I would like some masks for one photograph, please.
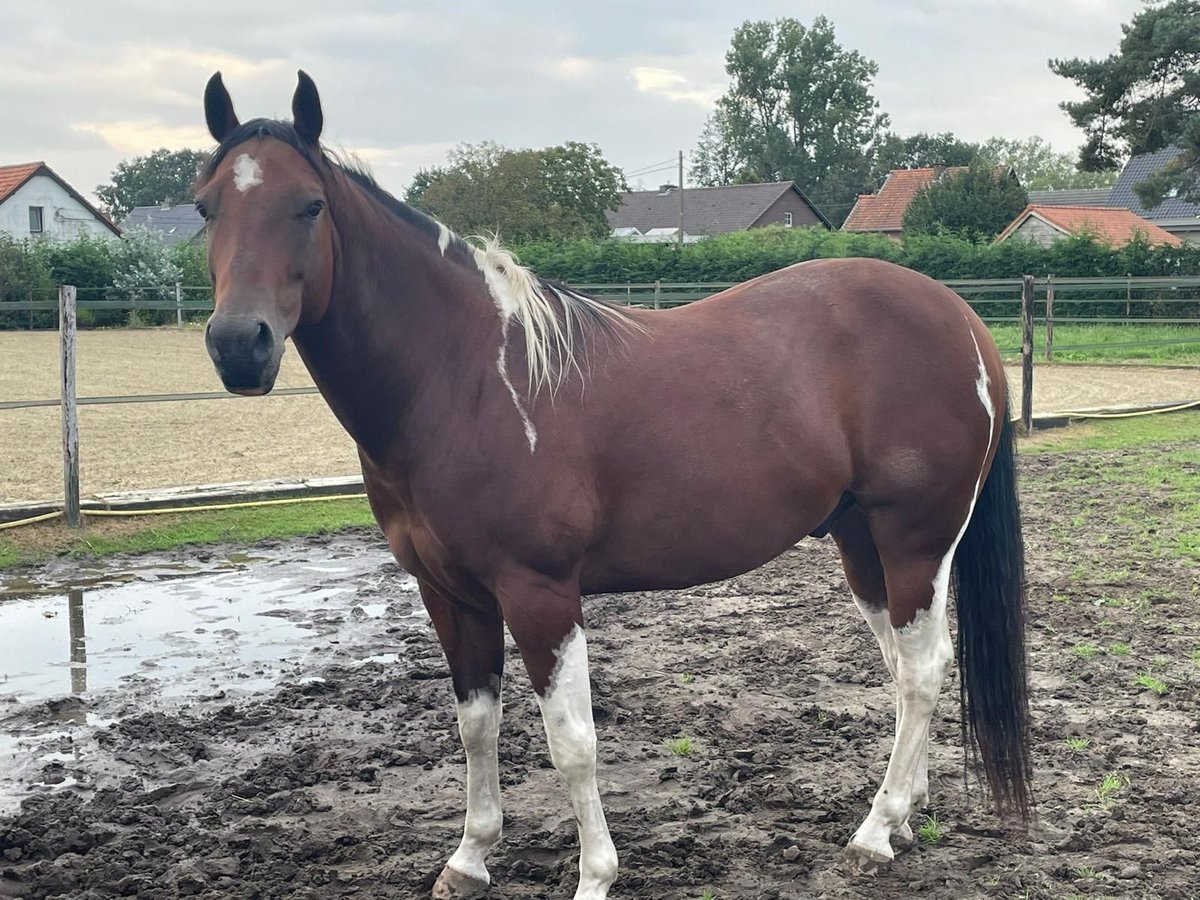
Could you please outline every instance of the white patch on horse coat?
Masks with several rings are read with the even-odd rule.
[[[596,741],[592,710],[586,640],[582,629],[576,625],[555,651],[558,661],[544,697],[538,698],[542,713],[552,760],[556,768],[566,779],[579,828],[580,848],[580,877],[575,900],[604,900],[617,872],[618,861],[605,818],[596,781]]]
[[[236,158],[233,168],[234,184],[238,191],[243,193],[263,182],[262,169],[255,159],[247,153],[242,153]]]
[[[438,231],[438,245],[440,253],[444,256],[447,248],[452,238],[452,234],[448,228],[443,224],[439,222],[437,223]]]
[[[538,437],[537,432],[521,399],[508,373],[507,360],[507,354],[509,323],[506,319],[502,324],[501,340],[497,362],[497,369],[517,411],[521,419],[531,455],[535,452]]]
[[[502,712],[502,701],[490,691],[472,691],[467,700],[457,705],[457,716],[460,734],[467,758],[467,809],[463,836],[460,845],[446,865],[458,872],[487,883],[491,880],[485,865],[486,854],[501,837],[502,818],[498,766],[497,742]]]

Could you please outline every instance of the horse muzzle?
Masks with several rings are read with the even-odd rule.
[[[264,319],[252,315],[214,314],[206,326],[205,339],[207,350],[226,389],[233,393],[248,396],[256,396],[269,393],[273,387],[277,376],[284,347],[283,341],[277,338],[275,329]]]

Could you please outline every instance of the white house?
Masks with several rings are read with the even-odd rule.
[[[112,238],[119,237],[121,232],[112,222],[41,161],[0,167],[0,231],[18,239],[34,237],[56,240],[70,240],[85,234]]]

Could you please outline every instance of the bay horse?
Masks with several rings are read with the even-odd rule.
[[[249,396],[270,392],[289,336],[330,408],[357,444],[369,504],[398,562],[414,576],[450,667],[467,770],[465,832],[432,890],[435,898],[480,897],[491,883],[484,858],[502,834],[497,752],[506,625],[519,650],[540,704],[552,762],[565,779],[579,828],[579,899],[605,898],[619,868],[596,782],[596,750],[582,594],[683,588],[735,576],[765,563],[809,535],[834,537],[854,601],[875,635],[896,688],[896,736],[882,785],[844,852],[849,863],[869,869],[893,860],[892,840],[911,841],[910,812],[928,801],[927,747],[930,720],[953,650],[946,616],[951,580],[956,582],[963,743],[975,744],[998,812],[1027,817],[1031,806],[1024,643],[1024,564],[1006,383],[998,351],[981,321],[957,294],[921,275],[879,260],[822,260],[791,266],[682,308],[658,311],[612,306],[534,276],[496,243],[470,243],[386,193],[361,168],[333,159],[320,145],[323,115],[315,83],[300,71],[290,121],[239,120],[218,72],[205,88],[206,123],[218,146],[197,179],[197,209],[205,219],[215,307],[206,329],[207,349],[227,390]]]

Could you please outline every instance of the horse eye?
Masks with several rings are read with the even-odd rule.
[[[207,208],[203,204],[195,203],[195,208],[198,214],[200,215],[202,219],[206,220],[210,217]]]
[[[312,219],[316,219],[325,207],[325,203],[319,199],[311,203],[307,208],[305,214],[308,217]]]

